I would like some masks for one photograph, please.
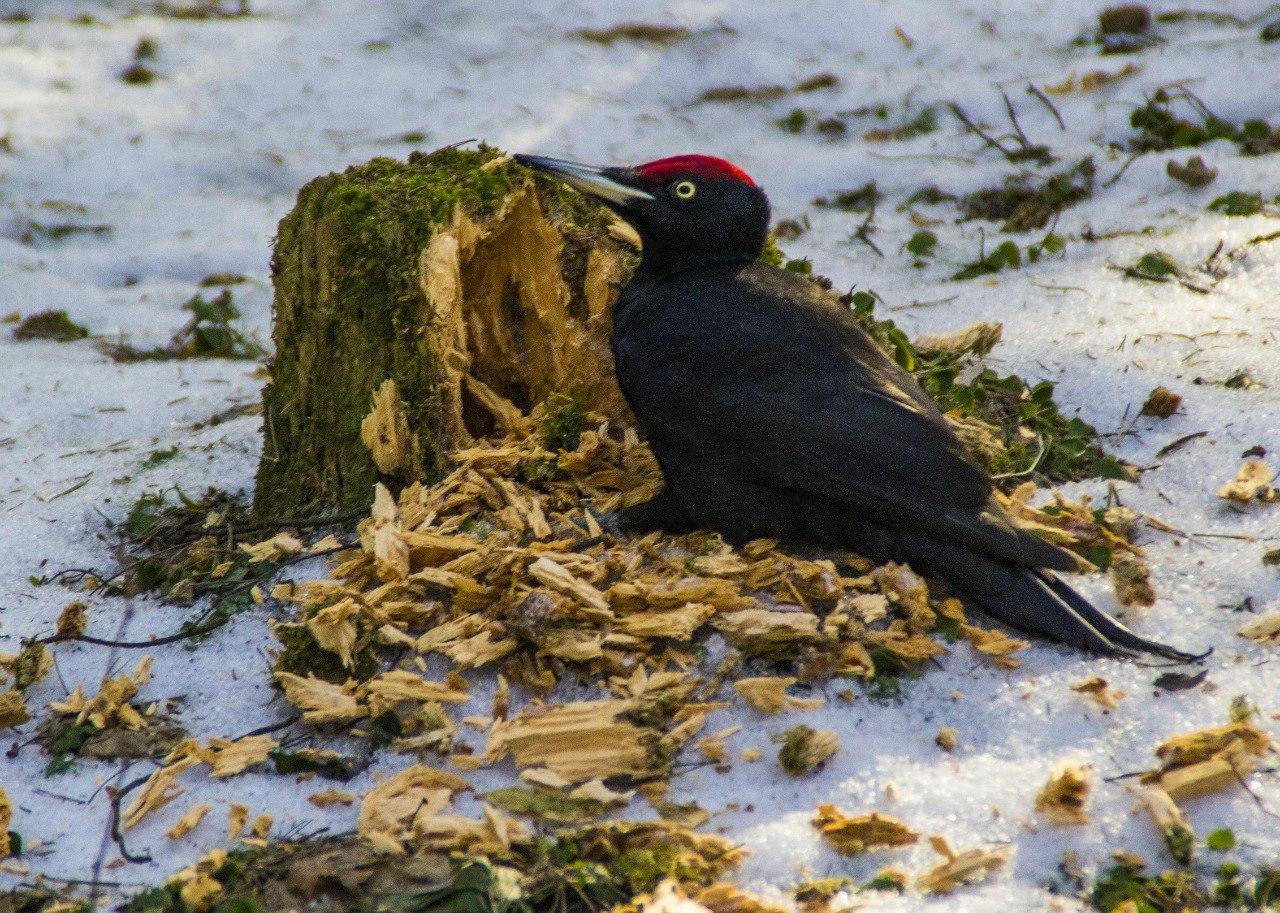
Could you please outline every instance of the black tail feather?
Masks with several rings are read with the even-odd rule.
[[[1058,600],[1065,604],[1070,611],[1093,628],[1106,639],[1123,650],[1158,655],[1179,662],[1193,662],[1202,660],[1212,652],[1212,648],[1198,654],[1189,653],[1167,645],[1142,637],[1094,606],[1062,580],[1050,572],[1030,572],[1040,580]]]
[[[948,581],[960,595],[990,615],[1018,630],[1046,637],[1063,644],[1096,653],[1127,655],[1152,654],[1180,662],[1194,662],[1209,654],[1194,654],[1139,636],[1094,606],[1051,571],[1027,567],[976,554],[960,547],[913,536],[900,536],[896,542],[899,555],[922,572],[934,574]]]

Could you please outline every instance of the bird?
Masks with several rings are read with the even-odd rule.
[[[1014,628],[1092,653],[1134,656],[1149,654],[1184,663],[1204,657],[1140,636],[1089,602],[1057,574],[1079,568],[1073,554],[1020,528],[996,499],[994,481],[971,457],[937,406],[911,376],[881,350],[838,297],[811,279],[760,261],[769,230],[770,206],[765,192],[742,168],[715,156],[685,153],[629,167],[596,166],[519,153],[515,161],[600,201],[633,227],[642,241],[640,264],[621,291],[614,313],[611,341],[618,383],[662,471],[665,486],[656,497],[621,511],[616,524],[626,532],[714,530],[735,544],[758,538],[851,550],[877,561],[900,560],[920,573],[944,580],[964,600]]]

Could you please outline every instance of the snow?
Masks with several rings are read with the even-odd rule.
[[[854,813],[881,808],[959,848],[1009,843],[1013,860],[984,884],[944,898],[880,897],[873,910],[1044,909],[1066,849],[1094,868],[1120,847],[1166,862],[1150,824],[1132,813],[1124,781],[1098,784],[1086,828],[1055,829],[1035,820],[1033,798],[1058,760],[1079,759],[1104,778],[1150,766],[1154,743],[1176,732],[1224,722],[1233,695],[1249,695],[1276,732],[1276,652],[1234,636],[1247,616],[1231,609],[1249,595],[1257,611],[1280,610],[1280,576],[1259,558],[1280,536],[1276,507],[1229,510],[1214,495],[1252,445],[1280,449],[1280,359],[1276,359],[1280,243],[1252,245],[1209,294],[1128,280],[1113,268],[1158,247],[1188,267],[1278,228],[1275,218],[1210,214],[1205,204],[1228,189],[1279,191],[1275,157],[1243,158],[1225,141],[1194,150],[1221,173],[1210,187],[1192,192],[1164,177],[1165,153],[1140,157],[1109,187],[1127,156],[1104,145],[1128,136],[1127,112],[1159,85],[1183,80],[1223,118],[1280,118],[1274,80],[1280,45],[1260,43],[1257,28],[1196,22],[1159,27],[1168,42],[1135,56],[1104,56],[1071,42],[1093,23],[1101,2],[835,2],[736,4],[706,0],[643,4],[566,0],[544,5],[406,0],[255,3],[253,18],[203,22],[158,18],[124,3],[29,2],[30,23],[0,23],[0,134],[11,136],[13,154],[0,153],[0,314],[62,308],[97,335],[159,345],[186,320],[181,307],[207,273],[230,270],[250,277],[233,291],[250,327],[269,337],[269,250],[275,224],[308,178],[367,158],[478,137],[505,148],[620,164],[696,149],[740,162],[770,192],[777,217],[809,215],[814,230],[784,247],[844,287],[874,288],[908,332],[950,330],[980,319],[1003,321],[1006,336],[993,355],[1000,369],[1057,382],[1059,402],[1076,405],[1125,459],[1158,467],[1118,490],[1124,502],[1181,530],[1236,538],[1145,536],[1160,599],[1138,626],[1170,644],[1215,647],[1206,687],[1160,695],[1150,685],[1161,669],[1036,645],[1016,672],[996,671],[960,646],[894,703],[831,700],[823,711],[764,719],[741,707],[714,715],[706,731],[741,722],[730,756],[757,745],[766,759],[719,774],[703,767],[676,780],[672,794],[716,813],[712,825],[751,848],[742,882],[775,895],[810,875],[869,875],[890,862],[918,872],[938,861],[929,846],[847,860],[822,845],[807,821],[820,801]],[[146,490],[251,489],[258,451],[258,419],[247,416],[192,430],[216,414],[256,399],[261,379],[246,362],[110,363],[90,342],[17,342],[0,333],[0,649],[15,650],[22,637],[47,632],[73,592],[30,579],[62,568],[111,566],[109,527]],[[276,815],[276,834],[351,828],[355,811],[306,804],[318,786],[253,772],[222,783],[188,775],[188,793],[127,835],[153,862],[115,866],[103,782],[124,783],[150,768],[82,763],[75,772],[46,780],[38,747],[26,744],[0,762],[0,780],[16,805],[14,829],[43,844],[23,861],[50,877],[107,879],[124,892],[156,882],[225,839],[225,805],[234,800]],[[887,104],[891,126],[949,99],[986,124],[1005,123],[999,88],[1007,90],[1028,136],[1052,146],[1059,169],[1092,154],[1100,172],[1096,196],[1063,214],[1055,230],[1071,238],[1064,254],[984,281],[946,282],[980,247],[980,223],[953,224],[953,209],[937,206],[940,262],[915,270],[899,249],[916,228],[895,206],[925,183],[958,193],[996,184],[1016,169],[940,111],[938,131],[904,143],[864,143],[858,134],[884,122],[859,117],[846,139],[787,135],[769,122],[797,105],[834,112]],[[238,735],[289,715],[268,685],[270,636],[263,610],[240,617],[198,649],[159,647],[146,698],[182,698],[180,720],[195,736]],[[1273,861],[1280,852],[1280,782],[1264,772],[1243,789],[1188,803],[1195,829],[1234,828],[1243,861]],[[136,662],[139,653],[79,645],[56,649],[57,670],[28,695],[33,708]],[[796,781],[779,774],[770,737],[799,721],[838,732],[843,748],[819,774]],[[141,599],[93,599],[91,631],[135,639],[175,629],[186,611]],[[689,104],[704,88],[794,82],[825,70],[840,76],[840,87],[764,105]],[[863,217],[810,207],[811,197],[874,180],[885,195],[872,237],[885,257],[849,237]],[[574,29],[637,20],[686,24],[696,36],[669,48],[623,41],[604,47],[567,36]],[[1117,70],[1132,59],[1142,72],[1096,93],[1054,98],[1068,129],[1024,91],[1096,69]],[[28,244],[19,237],[27,221],[111,225],[111,234]],[[117,78],[142,36],[158,42],[157,82],[133,87]],[[1068,686],[1097,673],[1128,696],[1107,714]],[[1184,395],[1183,410],[1165,422],[1135,416],[1156,384]],[[173,843],[162,832],[191,805],[204,800],[216,808],[188,840]],[[409,759],[386,755],[347,787],[358,793]],[[1243,368],[1264,386],[1243,391],[1213,385]],[[1078,583],[1103,608],[1116,608],[1105,579]],[[933,742],[943,725],[959,731],[959,750],[946,755]],[[1249,19],[1262,5],[1221,0],[1212,7]],[[1153,455],[1176,437],[1209,432],[1162,459]],[[144,470],[149,453],[175,444],[178,458]],[[462,715],[489,706],[484,683]],[[1119,235],[1089,244],[1077,238],[1084,229]],[[478,785],[511,777],[502,769],[474,778]],[[1101,481],[1067,487],[1103,496]],[[36,723],[9,735],[22,746]]]

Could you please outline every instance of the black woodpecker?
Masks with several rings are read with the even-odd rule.
[[[1089,651],[1112,654],[1154,654],[1181,662],[1201,658],[1138,635],[1092,605],[1054,573],[1077,568],[1073,555],[1018,528],[993,497],[993,481],[971,459],[937,407],[911,377],[880,350],[836,297],[806,278],[759,262],[771,213],[766,195],[743,170],[723,159],[686,154],[631,167],[595,167],[530,155],[516,155],[516,160],[601,200],[637,230],[643,242],[642,262],[620,296],[611,340],[619,384],[662,468],[666,489],[649,502],[627,509],[617,522],[630,531],[714,529],[734,543],[760,537],[850,549],[876,560],[904,560],[919,572],[943,578],[963,598],[1017,629]]]

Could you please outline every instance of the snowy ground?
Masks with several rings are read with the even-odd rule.
[[[1223,118],[1280,118],[1280,43],[1260,43],[1257,28],[1199,22],[1159,27],[1167,43],[1132,57],[1104,57],[1071,41],[1093,23],[1100,3],[988,2],[635,3],[570,0],[541,5],[427,0],[256,2],[254,18],[207,22],[157,18],[120,3],[0,0],[0,14],[25,9],[32,21],[0,24],[0,132],[13,148],[0,154],[0,314],[62,308],[97,335],[159,345],[186,319],[181,306],[207,273],[232,270],[251,277],[235,294],[250,326],[269,334],[269,249],[275,226],[306,179],[355,161],[477,137],[507,148],[620,164],[688,150],[722,154],[745,166],[771,194],[778,217],[810,215],[814,230],[786,247],[844,286],[875,288],[909,331],[951,329],[981,318],[1005,323],[1000,367],[1058,382],[1059,398],[1101,429],[1133,431],[1111,442],[1122,457],[1159,467],[1120,491],[1126,502],[1188,532],[1259,537],[1148,540],[1160,598],[1140,629],[1183,647],[1215,646],[1206,686],[1156,696],[1152,668],[1035,646],[1015,673],[996,672],[961,647],[914,685],[903,704],[835,703],[809,721],[838,731],[844,748],[818,776],[792,782],[767,761],[678,779],[673,795],[700,800],[723,829],[755,851],[742,872],[748,884],[786,888],[807,873],[868,875],[890,860],[916,872],[935,861],[928,847],[849,862],[820,844],[807,819],[821,800],[855,813],[879,807],[958,846],[1013,843],[1013,863],[986,884],[933,902],[913,895],[879,902],[878,910],[1045,910],[1063,851],[1073,849],[1092,867],[1121,846],[1160,860],[1160,847],[1119,783],[1100,785],[1091,806],[1093,825],[1064,831],[1033,825],[1032,800],[1056,760],[1082,759],[1104,777],[1149,766],[1153,744],[1172,733],[1224,721],[1233,695],[1249,695],[1274,732],[1280,703],[1274,652],[1234,636],[1245,617],[1228,609],[1250,595],[1259,611],[1280,609],[1280,574],[1259,559],[1280,537],[1280,506],[1229,512],[1214,495],[1252,445],[1280,449],[1280,241],[1253,247],[1208,294],[1128,280],[1111,268],[1159,247],[1187,265],[1280,227],[1275,219],[1206,213],[1207,201],[1232,189],[1280,193],[1280,156],[1242,159],[1226,141],[1196,150],[1221,174],[1210,188],[1192,192],[1164,177],[1167,154],[1149,154],[1060,220],[1066,255],[985,281],[945,281],[979,249],[979,223],[952,224],[954,209],[936,206],[942,263],[915,270],[899,248],[916,228],[894,207],[924,183],[957,193],[995,184],[1016,169],[941,113],[939,131],[909,142],[865,143],[858,134],[883,123],[865,116],[843,140],[788,135],[769,122],[797,105],[831,112],[885,104],[893,126],[932,102],[959,101],[973,118],[1003,125],[999,87],[1007,88],[1029,136],[1052,147],[1063,166],[1092,153],[1104,182],[1125,163],[1102,144],[1128,136],[1127,113],[1158,85],[1184,79]],[[257,396],[260,381],[246,362],[110,363],[90,342],[15,342],[0,328],[0,651],[50,629],[71,592],[28,582],[41,571],[112,563],[104,521],[119,518],[140,493],[165,487],[249,489],[260,444],[253,416],[194,431],[191,426]],[[26,860],[34,874],[115,881],[125,890],[155,882],[223,839],[228,801],[275,813],[277,831],[351,827],[353,811],[318,811],[288,779],[251,773],[217,785],[195,778],[188,794],[129,834],[153,863],[116,865],[102,783],[119,775],[116,766],[82,764],[75,773],[44,780],[39,749],[27,745],[0,763],[0,780],[17,807],[13,828],[45,844]],[[182,723],[196,735],[236,735],[285,717],[264,673],[271,639],[261,614],[241,617],[198,650],[158,648],[148,698],[183,697]],[[1247,860],[1276,859],[1280,780],[1264,772],[1244,790],[1190,804],[1196,830],[1232,826]],[[33,708],[137,660],[137,654],[76,645],[56,650],[58,670],[29,694]],[[91,631],[135,638],[173,630],[183,611],[144,600],[100,600],[91,607]],[[688,105],[702,90],[723,85],[791,84],[821,71],[839,75],[840,87],[763,105]],[[873,180],[886,195],[873,238],[886,256],[848,238],[862,217],[811,208],[811,197]],[[604,48],[566,35],[576,28],[635,20],[688,25],[696,36],[669,48],[623,41]],[[1095,93],[1056,98],[1066,131],[1024,89],[1133,60],[1143,72]],[[140,37],[156,39],[158,82],[134,87],[118,79]],[[1184,410],[1169,420],[1133,419],[1148,391],[1160,383],[1186,396]],[[29,222],[111,225],[111,233],[23,244]],[[1108,715],[1067,686],[1095,673],[1129,695]],[[188,840],[173,844],[162,833],[187,806],[208,799],[216,810]],[[748,719],[733,754],[805,718]],[[1264,385],[1249,391],[1212,386],[1242,368]],[[961,747],[949,756],[933,745],[939,727],[956,727]],[[141,466],[151,451],[178,444],[179,457],[151,470]],[[1262,3],[1209,2],[1214,9],[1252,18]],[[1198,430],[1209,433],[1157,462],[1159,447]],[[1104,607],[1114,604],[1104,579],[1079,584]],[[1089,243],[1074,239],[1088,226],[1098,233],[1143,231]],[[34,722],[4,740],[24,743]]]

